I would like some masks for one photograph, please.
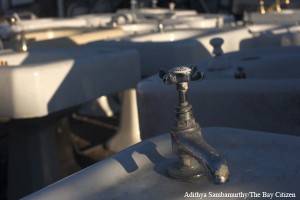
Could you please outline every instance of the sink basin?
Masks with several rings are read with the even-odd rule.
[[[51,39],[65,37],[82,33],[83,32],[90,30],[90,29],[87,28],[71,27],[67,28],[56,28],[40,30],[41,29],[37,30],[29,31],[25,32],[25,37],[27,40],[36,41],[48,40]],[[19,36],[18,34],[16,39],[20,39],[20,34]]]
[[[148,8],[137,9],[137,15],[141,17],[148,18],[163,18],[167,17],[167,18],[172,16],[173,17],[177,17],[190,16],[197,15],[197,13],[195,10],[191,10],[177,9],[173,11],[168,10],[170,9],[158,8],[154,9]]]
[[[125,36],[125,32],[119,28],[112,29],[108,28],[99,28],[101,29],[97,29],[87,30],[83,32],[76,34],[58,38],[53,39],[49,40],[45,40],[36,42],[30,42],[29,40],[29,48],[32,47],[42,47],[46,46],[51,47],[72,47],[80,45],[83,45],[92,42],[103,40],[107,40],[115,38],[119,38]],[[110,48],[112,47],[107,47]]]
[[[139,136],[138,120],[136,115],[136,98],[135,87],[140,78],[139,55],[135,50],[121,50],[85,47],[59,49],[55,48],[35,48],[28,52],[3,51],[0,55],[0,61],[5,65],[0,67],[0,118],[6,120],[10,143],[8,174],[8,189],[7,195],[9,199],[18,199],[62,178],[61,168],[55,135],[56,131],[60,131],[62,118],[66,118],[83,104],[99,98],[100,96],[123,92],[120,122],[120,128],[117,133],[124,132],[127,137],[123,140],[117,137],[111,143],[122,141],[122,145],[133,144],[140,141]]]
[[[263,195],[263,192],[273,193],[273,197],[288,193],[296,197],[300,195],[298,188],[297,179],[300,175],[300,162],[297,158],[300,147],[300,137],[281,135],[269,133],[237,129],[223,128],[203,128],[203,135],[218,151],[222,152],[228,163],[230,171],[230,179],[228,183],[220,185],[216,185],[210,182],[207,177],[202,177],[199,181],[191,182],[177,181],[166,176],[166,168],[171,165],[175,158],[172,154],[170,136],[166,134],[144,141],[100,162],[28,196],[22,199],[42,199],[46,200],[55,199],[122,199],[126,200],[167,199],[181,199],[186,198],[190,195],[199,195],[194,197],[200,198],[219,199],[226,199],[223,195],[228,194],[232,194],[238,195],[233,199],[239,199],[254,198],[253,195]]]
[[[140,73],[134,68],[138,67],[138,54],[134,51],[129,50],[121,51],[113,51],[109,49],[93,48],[82,48],[67,49],[37,50],[23,53],[17,52],[8,52],[0,54],[0,60],[6,61],[7,66],[1,67],[0,80],[1,95],[0,100],[0,116],[8,118],[30,118],[43,116],[72,107],[96,98],[109,91],[119,91],[131,85],[133,88],[138,79]],[[115,79],[118,71],[121,76],[116,80],[121,81],[124,74],[125,77],[127,70],[134,74],[129,74],[137,79],[131,79],[120,85],[116,84],[111,84],[111,78],[108,77],[110,73]],[[110,85],[111,87],[103,87],[103,85]],[[104,84],[98,81],[107,82]]]
[[[291,46],[287,47],[280,47],[262,48],[258,50],[254,50],[252,49],[243,51],[224,54],[222,56],[209,59],[201,61],[196,63],[201,69],[205,74],[207,79],[224,78],[234,79],[236,74],[238,73],[238,68],[242,68],[245,74],[247,79],[283,79],[300,78],[300,72],[299,68],[300,58],[299,60],[300,54],[299,55],[300,47],[298,46]],[[224,69],[213,70],[209,70],[208,68],[212,69],[224,66]]]
[[[96,13],[92,14],[88,14],[75,16],[72,18],[79,19],[83,19],[85,20],[88,27],[104,27],[110,22],[112,17],[115,13],[105,13],[99,14]]]
[[[246,11],[244,18],[244,21],[249,22],[256,24],[268,23],[272,23],[276,24],[281,23],[287,23],[289,24],[294,23],[298,23],[300,15],[300,13],[299,9],[284,9],[280,12],[275,11],[267,12],[266,14],[262,15],[261,13],[257,12],[251,12],[247,13]]]
[[[157,23],[151,22],[137,22],[139,23],[131,24],[124,24],[120,25],[120,29],[122,29],[125,33],[127,35],[146,34],[145,33],[157,32],[158,27]]]
[[[225,41],[221,47],[224,53],[250,49],[266,47],[300,45],[300,36],[298,32],[298,26],[264,25],[254,25],[247,27],[233,27],[205,29],[188,29],[167,30],[162,33],[155,33],[139,35],[120,39],[119,40],[103,41],[88,44],[94,46],[110,47],[126,49],[136,49],[139,51],[141,58],[141,70],[143,78],[154,74],[160,69],[195,62],[199,60],[212,57],[213,47],[210,43],[212,39],[217,37],[221,38]]]
[[[231,127],[272,132],[293,135],[299,135],[300,127],[298,121],[300,115],[298,102],[300,89],[300,78],[282,79],[244,79],[240,80],[219,78],[211,79],[208,78],[200,82],[191,83],[189,88],[189,100],[193,106],[193,111],[199,122],[203,127],[216,126]],[[174,111],[174,107],[177,103],[177,95],[172,86],[164,86],[161,79],[156,75],[143,80],[138,85],[138,99],[141,137],[146,138],[154,136],[153,133],[161,134],[167,131],[173,125]]]
[[[130,39],[130,41],[137,42],[151,42],[155,43],[164,42],[171,42],[183,40],[200,37],[201,35],[210,34],[211,34],[218,31],[217,29],[205,30],[196,29],[186,30],[182,29],[184,30],[176,30],[166,31],[161,33],[157,33],[147,34],[141,36],[137,36]]]
[[[2,38],[6,38],[13,33],[23,31],[27,32],[28,36],[30,32],[30,38],[34,37],[39,37],[51,39],[52,38],[56,38],[56,35],[69,35],[74,32],[80,33],[80,30],[86,28],[92,28],[105,27],[109,21],[110,22],[111,18],[114,13],[109,13],[105,14],[95,14],[83,15],[70,18],[46,18],[24,19],[19,19],[16,24],[11,26],[4,22],[1,23],[1,31],[0,33]],[[44,36],[44,31],[45,33],[46,36]],[[35,36],[38,34],[40,36]]]
[[[298,119],[300,115],[297,98],[299,98],[300,85],[299,54],[300,46],[292,46],[286,47],[252,49],[225,54],[223,58],[213,58],[191,63],[190,64],[196,65],[205,75],[206,79],[199,83],[195,82],[191,84],[188,91],[195,115],[199,117],[200,126],[215,126],[232,127],[280,133],[294,135],[299,135],[300,127],[298,123]],[[165,133],[173,123],[174,107],[177,103],[177,98],[173,87],[164,86],[161,79],[155,75],[141,81],[138,85],[138,91],[140,126],[142,138],[148,138],[153,136],[152,133]],[[217,67],[226,65],[226,69],[208,70],[208,66],[212,66],[212,59],[216,62],[213,64]],[[237,79],[238,68],[243,68],[246,79]]]
[[[199,15],[185,16],[176,17],[169,19],[165,19],[163,20],[163,24],[168,27],[169,26],[172,28],[210,28],[221,27],[232,22],[234,22],[234,18],[232,15],[218,14],[197,14]]]
[[[79,18],[36,18],[38,19],[22,20],[17,22],[17,25],[20,26],[23,31],[35,30],[40,29],[54,28],[61,27],[86,27],[87,25],[87,23],[85,19]]]
[[[142,76],[148,76],[153,74],[157,72],[160,68],[172,65],[176,65],[186,63],[197,60],[202,56],[204,57],[210,55],[210,53],[193,38],[202,34],[208,34],[216,30],[176,30],[174,31],[167,31],[162,34],[159,33],[147,34],[140,36],[140,35],[119,40],[102,41],[88,44],[90,46],[98,46],[114,48],[129,49],[137,49],[140,54],[141,63],[142,69],[141,67]]]
[[[282,55],[278,56],[274,59],[274,55],[265,56],[265,57],[260,58],[259,57],[257,62],[253,61],[249,61],[234,63],[241,67],[245,70],[246,76],[248,78],[252,78],[275,79],[288,79],[295,78],[299,79],[300,77],[300,71],[299,67],[300,61],[300,54],[298,53],[294,53],[296,54]],[[258,62],[261,64],[257,65],[257,63]]]
[[[143,8],[139,9],[136,9],[135,12],[130,11],[132,10],[126,9],[121,9],[117,10],[117,13],[125,14],[129,14],[131,19],[132,17],[132,13],[134,13],[138,19],[152,18],[156,19],[160,18],[162,19],[166,17],[169,18],[172,16],[175,17],[189,16],[193,15],[197,15],[197,12],[194,10],[183,10],[177,9],[174,11],[173,12],[168,9],[158,8],[154,9],[148,8]]]

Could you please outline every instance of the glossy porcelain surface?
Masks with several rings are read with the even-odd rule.
[[[72,27],[68,28],[52,28],[42,29],[30,31],[25,32],[25,37],[27,40],[36,41],[46,40],[58,38],[63,37],[67,37],[73,35],[79,34],[81,33],[90,30],[87,28],[75,28]],[[17,39],[19,39],[21,35],[17,35]]]
[[[170,26],[170,28],[210,28],[221,27],[225,25],[229,26],[231,22],[234,22],[234,17],[230,15],[218,14],[199,14],[197,15],[186,16],[174,17],[170,18],[172,19],[167,19],[163,20],[163,24],[169,28],[168,26]]]
[[[158,8],[154,9],[148,8],[141,8],[133,11],[132,10],[124,9],[120,9],[116,12],[119,13],[125,13],[131,15],[135,15],[139,18],[152,18],[156,19],[160,18],[161,19],[165,18],[186,16],[197,15],[197,12],[194,10],[182,10],[178,9],[174,11],[172,11],[168,9]]]
[[[192,62],[187,65],[196,65],[200,70],[204,72],[206,78],[200,82],[190,84],[189,91],[189,100],[193,106],[194,112],[202,126],[223,126],[275,132],[284,134],[299,135],[299,127],[297,119],[300,117],[299,107],[297,103],[299,96],[300,87],[299,52],[299,47],[296,46],[292,47],[265,48],[248,50],[232,53],[225,54],[217,58],[213,58],[197,62]],[[162,81],[156,75],[140,82],[138,86],[139,111],[141,132],[143,138],[151,137],[153,132],[158,133],[166,132],[173,123],[174,105],[178,104],[174,88],[163,85]],[[243,69],[243,78],[239,74],[239,68]]]
[[[29,40],[29,46],[37,46],[41,47],[45,46],[60,47],[72,47],[86,44],[92,42],[103,40],[109,40],[123,37],[126,35],[124,31],[119,28],[102,28],[98,29],[84,29],[86,30],[79,33],[63,37],[55,38],[50,40],[46,40],[35,42],[30,42]]]
[[[198,66],[203,70],[206,75],[206,79],[225,78],[234,79],[236,74],[238,73],[238,68],[242,68],[245,74],[247,79],[300,79],[300,71],[299,67],[300,59],[300,46],[290,46],[288,47],[281,47],[263,48],[256,50],[248,50],[237,52],[230,53],[217,57],[195,63]]]
[[[212,33],[215,31],[217,31],[216,29],[208,30],[195,29],[187,30],[183,30],[185,29],[181,30],[170,30],[160,33],[156,33],[148,34],[131,38],[130,41],[137,42],[172,42],[176,41],[189,39],[198,37],[205,34]]]
[[[45,28],[64,27],[84,27],[88,24],[87,23],[85,19],[77,18],[36,18],[38,19],[26,20],[22,20],[17,22],[17,26],[18,26],[24,31],[41,29]]]
[[[281,23],[288,23],[286,24],[298,23],[300,15],[300,11],[297,9],[282,9],[281,12],[274,11],[270,11],[264,14],[265,15],[260,14],[262,13],[256,12],[245,13],[244,20],[256,24],[272,23],[276,24]]]
[[[111,19],[114,14],[115,13],[105,13],[99,14],[95,13],[93,14],[88,14],[76,16],[73,17],[75,18],[84,19],[86,21],[86,25],[89,27],[103,27],[107,25],[111,20]]]
[[[124,34],[131,35],[143,34],[146,33],[157,32],[158,27],[157,23],[151,22],[137,22],[139,23],[128,24],[124,24],[120,25],[120,29],[121,29],[126,33]]]
[[[240,199],[251,198],[251,192],[256,192],[262,195],[262,192],[268,192],[278,196],[283,192],[293,193],[296,196],[300,195],[297,186],[297,181],[300,176],[299,168],[300,162],[297,158],[300,142],[300,137],[279,135],[270,133],[250,131],[238,129],[222,128],[206,128],[202,130],[204,136],[218,151],[222,152],[228,163],[230,171],[230,178],[229,182],[221,185],[216,185],[211,182],[209,177],[204,176],[199,181],[193,182],[188,182],[180,181],[169,178],[166,174],[166,168],[174,163],[175,158],[171,149],[171,143],[169,134],[165,134],[161,136],[144,141],[75,174],[26,197],[24,199],[121,199],[177,199],[182,199],[188,197],[185,195],[197,195],[203,194],[202,198],[216,199],[220,199],[220,193],[243,193],[233,199]]]
[[[141,56],[142,75],[145,76],[156,74],[159,69],[195,62],[201,59],[212,57],[214,48],[209,42],[214,38],[220,38],[224,40],[224,42],[221,47],[224,53],[231,52],[240,50],[244,50],[256,48],[280,46],[288,46],[300,44],[300,39],[297,26],[293,26],[283,27],[279,25],[253,25],[254,26],[242,27],[234,27],[207,29],[189,29],[167,30],[161,33],[155,33],[139,35],[133,37],[125,38],[113,41],[113,40],[91,44],[92,46],[97,45],[105,47],[112,47],[126,49],[137,49]],[[160,48],[160,52],[156,50]]]
[[[107,93],[111,93],[132,87],[133,88],[139,79],[140,75],[139,70],[138,54],[135,50],[121,51],[99,48],[86,48],[82,47],[71,49],[52,49],[46,50],[38,49],[23,53],[17,52],[8,52],[0,54],[0,59],[5,65],[0,68],[0,86],[1,90],[0,99],[0,116],[4,118],[25,118],[40,117],[81,104]],[[127,80],[126,76],[131,78]]]

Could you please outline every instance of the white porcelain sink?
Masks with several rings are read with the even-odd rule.
[[[298,67],[300,63],[300,46],[291,46],[287,47],[281,47],[263,48],[256,50],[247,50],[243,51],[224,54],[222,56],[209,59],[194,63],[202,69],[206,75],[206,78],[210,79],[221,78],[225,78],[234,79],[238,72],[238,68],[242,69],[247,79],[281,79],[300,78],[300,68]]]
[[[300,47],[296,46],[293,47],[286,47],[255,49],[242,51],[233,53],[224,54],[226,59],[220,60],[215,59],[216,67],[227,65],[225,69],[217,68],[213,70],[208,70],[208,66],[212,64],[212,59],[208,59],[199,62],[189,63],[197,66],[205,75],[206,79],[200,82],[192,82],[189,87],[189,99],[194,108],[194,113],[198,118],[201,125],[205,127],[210,126],[222,126],[273,132],[294,135],[299,135],[300,127],[298,121],[300,114],[298,100],[300,97],[300,71],[299,67]],[[143,138],[152,137],[151,133],[161,133],[166,132],[173,123],[174,107],[177,103],[177,96],[174,86],[165,86],[160,78],[156,75],[141,81],[138,85],[139,112],[141,133]],[[238,68],[243,68],[245,79],[240,79]]]
[[[137,9],[137,15],[143,17],[149,18],[154,17],[154,18],[165,17],[179,17],[186,16],[197,15],[197,12],[194,10],[189,10],[179,9],[172,11],[168,9],[160,8],[152,9],[147,8]]]
[[[221,27],[227,24],[229,25],[232,22],[234,22],[234,18],[232,15],[218,14],[197,14],[199,15],[185,16],[176,17],[169,19],[164,19],[163,22],[167,29],[170,28],[210,28]]]
[[[25,38],[28,40],[35,41],[39,41],[53,39],[57,38],[66,37],[73,35],[79,34],[87,31],[92,30],[92,29],[81,27],[69,27],[64,28],[58,28],[42,29],[30,31],[25,32]],[[20,35],[17,35],[17,39],[20,39]]]
[[[7,66],[1,67],[0,80],[1,95],[0,100],[0,116],[10,118],[31,118],[44,116],[88,101],[96,98],[100,96],[104,93],[109,93],[115,91],[120,91],[130,85],[133,87],[139,78],[138,61],[138,55],[136,51],[127,50],[123,51],[114,51],[109,49],[93,48],[88,48],[80,47],[82,48],[56,50],[58,49],[46,50],[35,50],[25,53],[15,52],[1,53],[0,60],[6,61]],[[119,84],[126,76],[135,77],[121,84]],[[111,87],[103,87],[104,84]],[[116,79],[115,83],[112,79]]]
[[[144,34],[146,33],[157,32],[158,27],[157,23],[149,22],[137,22],[139,23],[128,24],[124,24],[120,25],[120,29],[121,29],[126,33],[124,34],[131,35]]]
[[[257,12],[251,12],[247,13],[247,11],[244,16],[244,21],[256,24],[272,23],[276,24],[281,23],[286,23],[290,24],[294,23],[298,23],[300,15],[300,10],[298,9],[283,9],[281,12],[273,11],[268,12],[263,15],[261,13]]]
[[[175,31],[165,32],[162,34],[159,33],[147,34],[140,36],[140,35],[116,41],[102,41],[89,44],[89,46],[97,46],[126,49],[136,49],[140,52],[141,66],[142,76],[148,76],[153,74],[157,72],[160,68],[172,65],[176,65],[186,63],[197,60],[201,57],[210,56],[210,53],[205,51],[207,50],[193,38],[202,34],[208,34],[214,30],[177,30]]]
[[[146,34],[120,39],[117,41],[103,41],[90,44],[91,45],[97,45],[105,47],[112,47],[126,49],[131,48],[136,49],[139,51],[141,58],[142,76],[147,76],[155,74],[159,69],[195,62],[202,59],[208,58],[213,56],[213,47],[209,42],[214,38],[222,38],[224,42],[221,49],[226,53],[241,50],[266,47],[300,45],[300,37],[298,31],[298,26],[287,26],[282,27],[281,25],[255,25],[247,27],[235,27],[207,29],[188,29],[168,30],[162,33],[158,33]]]
[[[238,66],[243,68],[247,78],[254,79],[258,78],[265,79],[286,79],[295,78],[300,79],[300,71],[299,67],[300,61],[300,53],[293,53],[295,54],[281,55],[277,55],[275,58],[274,55],[270,55],[259,57],[245,57],[243,61],[242,59],[232,64],[236,70]],[[232,73],[232,77],[234,77],[234,73]]]
[[[77,110],[81,105],[96,99],[100,96],[123,92],[120,128],[117,133],[123,132],[127,137],[125,139],[115,138],[114,142],[120,140],[126,145],[140,141],[137,114],[136,96],[135,87],[140,78],[139,53],[134,50],[120,50],[100,48],[82,47],[61,49],[53,48],[33,48],[31,52],[20,53],[20,52],[7,51],[0,53],[0,61],[5,65],[0,67],[0,117],[9,120],[7,127],[9,131],[10,142],[8,176],[8,199],[17,199],[62,178],[61,169],[55,136],[62,118]]]
[[[198,29],[194,29],[188,30],[182,29],[180,30],[176,30],[166,31],[161,33],[157,33],[147,34],[141,36],[137,36],[130,39],[130,41],[137,42],[151,42],[155,43],[164,42],[172,42],[176,41],[185,40],[193,38],[196,38],[206,34],[210,34],[218,31],[218,29],[204,30]]]
[[[1,23],[1,34],[2,38],[6,38],[13,33],[22,31],[29,32],[43,32],[43,30],[64,29],[88,28],[105,27],[109,21],[110,22],[112,17],[115,13],[109,13],[105,14],[95,14],[83,15],[70,18],[47,18],[25,19],[20,19],[13,25],[9,25],[5,22]],[[58,32],[57,30],[52,32]]]
[[[115,13],[105,13],[99,14],[93,13],[95,14],[90,14],[75,16],[73,18],[77,19],[77,18],[85,20],[88,27],[104,27],[110,22],[112,17]]]
[[[129,17],[132,18],[132,15],[135,14],[138,19],[153,18],[151,19],[156,18],[156,19],[160,18],[162,19],[166,17],[169,18],[173,16],[174,17],[179,17],[186,16],[197,15],[197,12],[194,10],[182,10],[178,9],[174,11],[170,11],[169,9],[158,8],[154,9],[148,8],[140,8],[142,9],[137,9],[133,12],[132,10],[126,9],[121,9],[117,10],[117,13],[120,13],[130,15]]]
[[[72,47],[86,44],[90,42],[93,42],[103,40],[107,40],[124,37],[126,34],[122,29],[118,28],[113,28],[115,29],[109,28],[88,29],[84,28],[85,31],[80,32],[80,33],[67,36],[63,37],[56,38],[49,40],[35,41],[29,42],[29,49],[32,45],[34,47],[38,46],[39,47],[51,46],[52,47]],[[110,48],[112,47],[107,47]]]
[[[166,174],[166,168],[173,164],[175,157],[172,152],[169,133],[164,135],[146,140],[115,155],[47,187],[24,198],[33,200],[38,199],[48,200],[57,199],[63,200],[72,199],[120,199],[129,200],[172,199],[183,199],[192,196],[203,199],[227,199],[222,195],[235,195],[234,199],[250,199],[257,195],[263,196],[263,192],[273,193],[273,198],[280,198],[279,195],[284,195],[287,193],[296,197],[300,196],[298,185],[300,162],[297,158],[300,147],[300,139],[299,137],[237,129],[221,128],[204,128],[202,131],[204,136],[210,144],[216,148],[227,160],[230,172],[230,177],[229,182],[221,185],[215,185],[205,176],[198,181],[190,182],[180,181],[169,178]]]
[[[24,20],[18,21],[17,24],[23,31],[35,30],[40,29],[50,28],[61,27],[86,27],[87,25],[87,23],[85,19],[79,18],[36,18],[38,19]]]

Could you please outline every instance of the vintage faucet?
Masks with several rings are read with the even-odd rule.
[[[198,123],[196,122],[192,112],[192,107],[187,98],[188,81],[194,81],[201,80],[204,76],[195,66],[191,67],[182,66],[180,67],[175,67],[168,71],[160,70],[159,73],[159,77],[162,78],[165,84],[176,84],[176,88],[179,93],[179,103],[176,107],[176,121],[175,126],[171,128],[172,150],[179,158],[174,165],[169,167],[167,170],[167,174],[172,178],[184,180],[194,180],[203,176],[207,171],[211,176],[215,183],[220,184],[227,182],[229,178],[229,172],[226,160],[212,147],[206,142],[201,133],[201,129]]]
[[[263,8],[265,7],[260,6],[260,10],[262,14],[265,14],[267,12],[273,11],[275,10],[280,13],[281,11],[282,13],[282,9],[281,4],[284,2],[285,5],[288,5],[292,2],[289,0],[274,0],[276,1],[272,4],[266,9]],[[264,3],[264,0],[260,0],[260,4],[261,6],[263,1]],[[262,12],[262,7],[263,9],[264,12]]]
[[[260,4],[259,9],[261,14],[264,15],[266,12],[265,5],[263,4],[265,4],[264,0],[260,0]]]
[[[159,33],[163,33],[164,31],[164,26],[163,19],[158,19],[157,22],[157,30]]]
[[[129,20],[126,14],[120,13],[113,15],[110,22],[107,24],[110,25],[113,27],[118,27],[121,22],[122,24],[122,21],[124,21],[123,23],[128,23],[129,21]]]
[[[27,41],[25,36],[25,32],[23,31],[19,33],[20,37],[17,45],[17,50],[21,52],[27,52],[29,50]]]
[[[15,48],[17,51],[26,52],[28,51],[28,44],[25,36],[25,32],[22,27],[22,26],[17,23],[20,21],[20,18],[18,14],[17,13],[13,13],[13,14],[8,16],[5,18],[8,24],[12,27],[14,27],[13,31],[10,31],[7,37],[9,38],[14,37],[17,39],[17,43]]]

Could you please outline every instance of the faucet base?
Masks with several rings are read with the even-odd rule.
[[[197,180],[205,175],[206,175],[205,168],[204,166],[199,164],[195,167],[194,167],[183,165],[182,164],[178,159],[173,165],[168,167],[167,170],[167,175],[172,178],[187,181],[193,181]]]

